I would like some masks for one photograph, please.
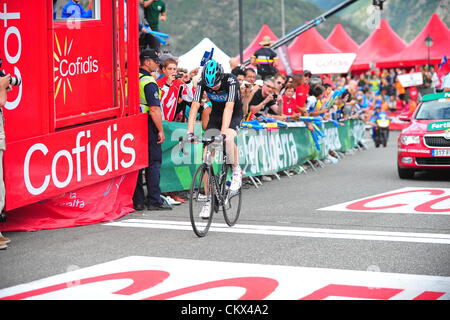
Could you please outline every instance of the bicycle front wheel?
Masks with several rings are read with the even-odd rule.
[[[222,194],[224,199],[222,208],[225,221],[230,227],[236,224],[240,214],[242,202],[242,188],[239,188],[239,190],[232,192],[228,186],[230,182],[232,174],[232,167],[228,165],[226,171],[227,173],[225,177],[226,178],[221,187]]]
[[[210,170],[204,163],[198,167],[194,175],[189,195],[189,202],[190,220],[194,233],[199,237],[204,237],[207,233],[211,224],[214,211],[213,209],[214,203],[213,191],[212,190],[213,186],[210,182]]]

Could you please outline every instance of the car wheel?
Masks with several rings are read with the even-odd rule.
[[[411,179],[413,178],[415,173],[414,170],[410,169],[405,169],[398,167],[398,172],[399,178],[404,179]]]

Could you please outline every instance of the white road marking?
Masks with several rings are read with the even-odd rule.
[[[347,239],[385,241],[391,241],[440,244],[450,244],[450,234],[413,233],[401,232],[374,231],[360,230],[323,229],[319,228],[308,228],[281,226],[252,225],[238,224],[233,227],[229,227],[225,224],[217,223],[212,223],[210,232],[221,232],[268,235],[291,236],[303,237],[324,238]],[[116,222],[106,223],[107,226],[145,228],[193,231],[190,222],[182,221],[153,220],[139,219],[129,219]]]
[[[400,213],[415,214],[440,215],[450,215],[450,188],[437,188],[415,187],[407,187],[363,198],[341,203],[318,209],[324,211],[364,212],[377,213]]]
[[[279,299],[291,300],[304,299],[367,299],[388,300],[435,299],[446,300],[450,299],[450,277],[420,275],[304,267],[211,261],[135,256],[132,256],[72,271],[24,284],[0,290],[0,299],[37,299],[52,300],[56,299],[111,300],[125,299],[129,300],[146,299],[224,300],[243,299],[257,300],[264,299],[274,300]]]

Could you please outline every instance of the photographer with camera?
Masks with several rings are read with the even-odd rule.
[[[275,115],[279,115],[280,108],[278,96],[275,92],[275,83],[272,77],[265,80],[262,87],[256,91],[249,103],[249,108],[251,113],[257,117],[261,115],[269,115],[267,116]]]
[[[177,60],[171,58],[167,58],[162,61],[160,68],[162,72],[163,76],[157,80],[158,85],[161,89],[162,92],[161,105],[163,113],[163,120],[174,121],[177,113],[178,98],[180,94],[180,90],[183,83],[178,76],[177,69],[178,65]]]
[[[188,110],[192,103],[194,96],[196,88],[196,82],[194,79],[198,74],[200,67],[198,67],[188,72],[188,70],[183,68],[178,68],[178,72],[175,77],[182,81],[182,85],[178,101],[177,112],[177,116],[175,120],[181,122],[186,122],[189,114]],[[202,119],[203,121],[203,114]]]
[[[5,187],[3,179],[3,152],[6,148],[3,115],[3,107],[7,101],[7,92],[11,90],[11,77],[9,74],[4,76],[3,71],[0,75],[0,212],[1,216],[0,221],[4,221],[5,217],[3,212],[2,214],[5,202]],[[0,231],[0,249],[6,249],[10,239],[3,236]]]

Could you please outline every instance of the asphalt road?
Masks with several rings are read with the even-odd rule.
[[[258,190],[252,187],[244,190],[243,207],[238,225],[273,226],[292,228],[305,228],[310,231],[328,229],[349,231],[351,235],[342,239],[327,236],[275,235],[257,231],[251,234],[242,232],[216,232],[212,229],[205,238],[197,238],[191,230],[182,230],[127,227],[100,224],[73,228],[32,232],[11,232],[4,234],[11,238],[12,242],[7,250],[0,251],[0,295],[2,289],[131,256],[168,258],[267,265],[362,271],[375,271],[385,273],[450,277],[450,244],[407,241],[362,240],[355,237],[351,231],[376,232],[390,232],[395,235],[404,234],[437,234],[450,235],[450,216],[443,214],[423,214],[380,212],[349,212],[318,209],[407,187],[428,188],[450,188],[450,174],[422,173],[413,180],[400,180],[396,171],[396,140],[399,133],[393,132],[387,147],[375,149],[371,141],[367,140],[368,149],[347,155],[336,164],[329,164],[314,171],[309,169],[307,173],[265,183]],[[130,214],[119,220],[126,221],[130,219],[151,220],[189,221],[187,204],[183,204],[168,212],[143,212]],[[223,218],[218,213],[213,222],[224,223]]]

